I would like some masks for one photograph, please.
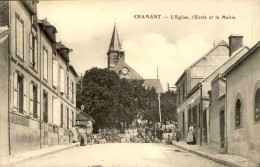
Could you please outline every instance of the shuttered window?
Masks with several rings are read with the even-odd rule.
[[[61,110],[60,106],[61,108],[60,100],[55,98],[53,100],[53,124],[56,124],[58,127],[61,123]]]
[[[47,92],[44,92],[43,95],[43,121],[46,123],[48,123],[48,96]]]
[[[65,76],[64,71],[61,67],[60,70],[60,83],[59,81],[60,85],[60,92],[63,93],[64,93],[64,81],[65,77],[64,79]]]
[[[36,85],[32,82],[30,85],[30,114],[33,115],[33,118],[37,118],[39,117],[38,114],[38,107],[39,109],[38,104],[39,106],[38,101],[38,90],[37,85]]]
[[[44,47],[43,52],[43,61],[44,59],[43,64],[43,72],[44,78],[47,82],[48,78],[48,53],[46,49]]]
[[[16,39],[15,43],[16,47],[16,55],[20,57],[22,59],[24,59],[24,23],[23,21],[18,14],[16,14],[15,27],[15,34],[16,38],[14,39]]]
[[[53,60],[53,86],[56,87],[58,86],[58,61],[57,60]]]
[[[23,96],[24,94],[23,101],[23,110],[24,114],[29,115],[29,112],[27,107],[28,103],[27,105],[28,102],[27,97],[27,81],[24,77],[23,82]]]
[[[255,119],[254,117],[255,122],[259,122],[260,120],[260,88],[256,91],[255,100],[255,111],[254,115]]]
[[[38,53],[37,55],[38,52],[37,47],[38,47],[37,44],[37,39],[36,35],[35,35],[32,33],[30,33],[30,64],[31,68],[35,70],[36,72],[37,70]]]
[[[61,127],[64,127],[64,123],[63,119],[64,121],[63,116],[63,104],[61,104],[60,113],[61,113],[60,117],[61,121]]]
[[[13,97],[13,107],[14,105],[13,109],[14,111],[18,111],[18,75],[16,71],[13,76],[13,85],[14,83],[13,90],[14,88]]]
[[[241,105],[241,101],[239,99],[236,101],[235,116],[235,127],[239,128],[240,127],[242,126],[242,112]]]
[[[18,73],[19,72],[15,72],[13,76],[14,77],[13,80],[13,85],[14,83],[13,88],[13,111],[18,111],[20,113],[24,113],[24,109],[26,104],[24,104],[24,98],[26,95],[24,91],[25,88],[26,90],[24,83],[24,77],[23,75]]]
[[[74,84],[71,80],[71,99],[74,104]]]

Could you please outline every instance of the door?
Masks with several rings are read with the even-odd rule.
[[[182,120],[183,126],[183,139],[185,139],[185,114],[183,110],[183,122]]]
[[[203,115],[203,142],[206,143],[207,143],[207,110],[204,110]]]
[[[220,144],[221,146],[219,147],[224,148],[225,146],[225,118],[224,111],[223,109],[220,113]]]

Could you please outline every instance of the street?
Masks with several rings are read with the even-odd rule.
[[[83,146],[79,146],[66,150],[53,154],[19,164],[15,165],[19,167],[22,166],[30,167],[41,166],[46,166],[50,167],[57,166],[89,166],[93,167],[110,166],[141,166],[164,167],[209,167],[207,166],[215,167],[224,166],[214,162],[184,151],[178,149],[173,146],[160,144],[146,143],[110,143],[106,144],[98,144]]]

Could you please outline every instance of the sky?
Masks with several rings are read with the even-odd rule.
[[[116,23],[117,28],[122,47],[125,52],[126,62],[146,79],[156,78],[158,66],[160,79],[165,92],[167,89],[167,82],[172,87],[186,68],[212,48],[216,44],[222,40],[228,42],[228,37],[232,34],[243,34],[243,45],[251,47],[260,40],[260,1],[256,0],[235,0],[229,1],[219,0],[213,1],[197,0],[179,1],[175,0],[171,1],[118,1],[114,0],[106,1],[67,1],[40,1],[38,5],[38,19],[46,19],[57,28],[57,41],[60,41],[73,50],[70,56],[71,63],[79,74],[83,73],[92,67],[107,68],[107,53],[111,38],[114,25]],[[161,19],[136,19],[137,15],[161,15]],[[171,15],[182,15],[190,17],[190,19],[176,20],[178,19],[171,19]],[[192,19],[192,15],[206,16],[207,19]],[[221,19],[222,15],[232,16],[236,19]],[[216,16],[220,16],[220,19],[215,19]],[[214,19],[208,19],[212,15]]]

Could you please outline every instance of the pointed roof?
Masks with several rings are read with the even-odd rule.
[[[134,79],[141,80],[144,78],[139,74],[131,67],[123,61],[119,61],[119,63],[115,66],[113,70],[118,74],[119,74],[121,70],[125,67],[129,69],[129,78],[127,79]]]
[[[164,93],[164,91],[161,84],[160,79],[144,79],[144,84],[145,88],[150,88],[154,87],[157,93]]]
[[[116,26],[116,25],[115,23],[114,27],[111,40],[109,48],[109,51],[113,50],[114,51],[122,51],[122,48],[119,38]]]
[[[190,66],[186,68],[182,74],[176,82],[175,85],[177,85],[184,75],[187,70],[193,67],[206,57],[211,53],[218,47],[220,46],[224,46],[229,47],[228,43],[227,43],[223,40],[220,41],[220,42],[205,54],[196,61],[190,65]]]

